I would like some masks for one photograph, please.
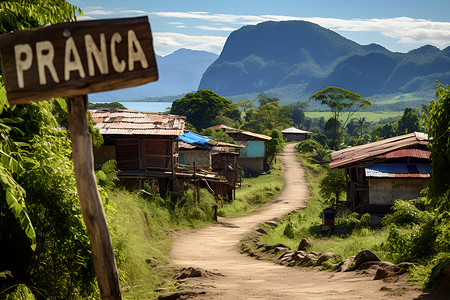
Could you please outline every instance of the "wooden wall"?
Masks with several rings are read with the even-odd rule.
[[[382,205],[393,204],[396,199],[409,200],[415,199],[419,197],[420,191],[428,186],[428,178],[368,178],[369,186],[369,204]]]

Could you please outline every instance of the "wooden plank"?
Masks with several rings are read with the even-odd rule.
[[[11,105],[26,103],[30,101],[44,100],[54,97],[67,97],[134,86],[158,80],[158,75],[150,27],[147,16],[136,18],[111,19],[62,23],[48,26],[42,28],[18,31],[0,36],[0,52],[2,67],[8,98]]]
[[[88,130],[88,118],[87,111],[88,101],[86,95],[67,99],[69,118],[69,127],[72,144],[72,155],[77,189],[80,200],[81,208],[83,219],[86,225],[92,249],[95,270],[102,299],[121,299],[121,294],[117,269],[111,240],[102,204],[96,183],[94,171],[94,163],[91,137]]]

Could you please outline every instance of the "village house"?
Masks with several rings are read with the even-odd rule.
[[[359,213],[383,214],[388,213],[390,208],[396,199],[409,200],[418,198],[421,190],[427,187],[431,171],[430,156],[431,152],[427,149],[428,137],[425,133],[415,132],[355,147],[351,147],[332,153],[332,160],[329,164],[330,168],[345,168],[347,183],[347,203],[350,209]]]
[[[179,136],[179,165],[192,168],[194,167],[212,170],[212,147],[218,143],[211,139],[197,134],[189,131],[185,131],[183,135]]]
[[[185,131],[179,142],[179,168],[185,168],[212,171],[226,178],[227,182],[228,183],[221,186],[223,198],[233,199],[233,191],[235,190],[237,182],[237,175],[238,165],[237,160],[240,150],[243,146],[221,142],[217,142],[207,137],[202,136],[189,131]]]
[[[178,136],[184,134],[185,117],[180,116],[157,113],[116,109],[97,109],[91,111],[92,118],[97,124],[93,127],[98,128],[104,139],[104,144],[95,154],[96,163],[100,164],[110,159],[116,159],[120,177],[140,178],[144,174],[148,174],[154,172],[159,173],[168,171],[172,172],[178,162]]]
[[[96,164],[101,164],[111,159],[117,160],[118,178],[124,183],[129,182],[136,183],[143,179],[157,179],[161,195],[168,191],[180,193],[186,190],[189,185],[193,185],[197,188],[205,187],[216,197],[220,196],[224,198],[231,194],[229,184],[226,177],[212,171],[211,146],[217,144],[213,141],[209,143],[210,139],[184,131],[185,117],[181,116],[158,113],[116,109],[99,109],[91,111],[92,118],[97,124],[93,127],[98,128],[104,139],[104,145],[98,150],[94,154]],[[194,162],[199,165],[195,168],[186,166]],[[180,156],[180,143],[182,152]]]
[[[294,141],[303,141],[310,138],[310,134],[312,134],[312,132],[301,130],[297,128],[293,127],[291,127],[286,129],[285,129],[282,131],[281,132],[285,141],[289,142]]]
[[[268,136],[247,131],[242,131],[226,131],[226,133],[241,145],[245,147],[240,152],[238,160],[239,165],[241,169],[245,172],[250,174],[254,176],[258,175],[264,172],[265,154],[266,146],[266,142],[270,141],[272,138]]]

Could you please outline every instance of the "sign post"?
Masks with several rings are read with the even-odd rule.
[[[9,104],[13,105],[48,99],[54,97],[67,97],[69,121],[69,128],[72,144],[72,154],[75,176],[83,218],[86,225],[92,249],[95,270],[102,299],[121,299],[121,294],[117,269],[111,240],[95,177],[92,143],[88,125],[88,93],[111,90],[134,86],[157,80],[158,75],[150,27],[147,17],[115,19],[61,23],[37,29],[18,31],[0,36],[0,55],[2,59],[2,67]]]

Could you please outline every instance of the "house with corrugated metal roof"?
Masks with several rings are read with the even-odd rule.
[[[388,212],[396,199],[409,200],[418,198],[421,190],[427,187],[431,171],[430,152],[428,148],[428,137],[425,133],[415,132],[412,133],[341,150],[331,153],[332,160],[329,164],[330,168],[344,168],[347,180],[347,203],[350,209],[359,213],[383,214]]]
[[[299,128],[291,127],[281,131],[282,134],[284,139],[288,142],[295,141],[303,141],[309,138],[312,133],[313,132],[297,129]]]
[[[181,116],[158,113],[117,109],[97,109],[91,111],[92,118],[97,124],[93,127],[98,128],[104,139],[104,146],[96,154],[96,159],[99,164],[109,159],[115,159],[121,176],[138,176],[143,173],[172,171],[172,169],[178,162],[178,136],[184,134],[185,121],[185,117]]]
[[[245,147],[240,152],[238,160],[239,165],[242,170],[252,175],[258,175],[264,172],[264,168],[266,149],[266,142],[270,141],[272,138],[268,136],[261,134],[254,133],[249,131],[236,130],[234,131],[225,131],[226,133],[241,145]]]
[[[200,169],[194,170],[180,166],[179,155],[179,137],[184,135],[185,117],[181,116],[158,113],[117,109],[99,109],[91,111],[92,118],[97,124],[93,127],[98,128],[104,139],[104,144],[99,150],[94,152],[96,164],[101,164],[108,160],[113,159],[117,161],[118,177],[124,182],[128,181],[135,182],[136,180],[157,178],[161,194],[165,194],[167,191],[182,192],[187,188],[188,184],[194,182],[197,188],[204,184],[213,195],[227,195],[228,191],[221,186],[228,184],[227,179],[215,172]]]
[[[227,184],[221,186],[221,195],[228,198],[230,201],[232,198],[232,193],[235,189],[237,181],[237,172],[238,168],[237,159],[243,146],[220,142],[215,141],[209,138],[186,130],[183,135],[179,137],[179,168],[186,168],[191,169],[195,168],[199,170],[205,170],[215,172],[226,178]]]

